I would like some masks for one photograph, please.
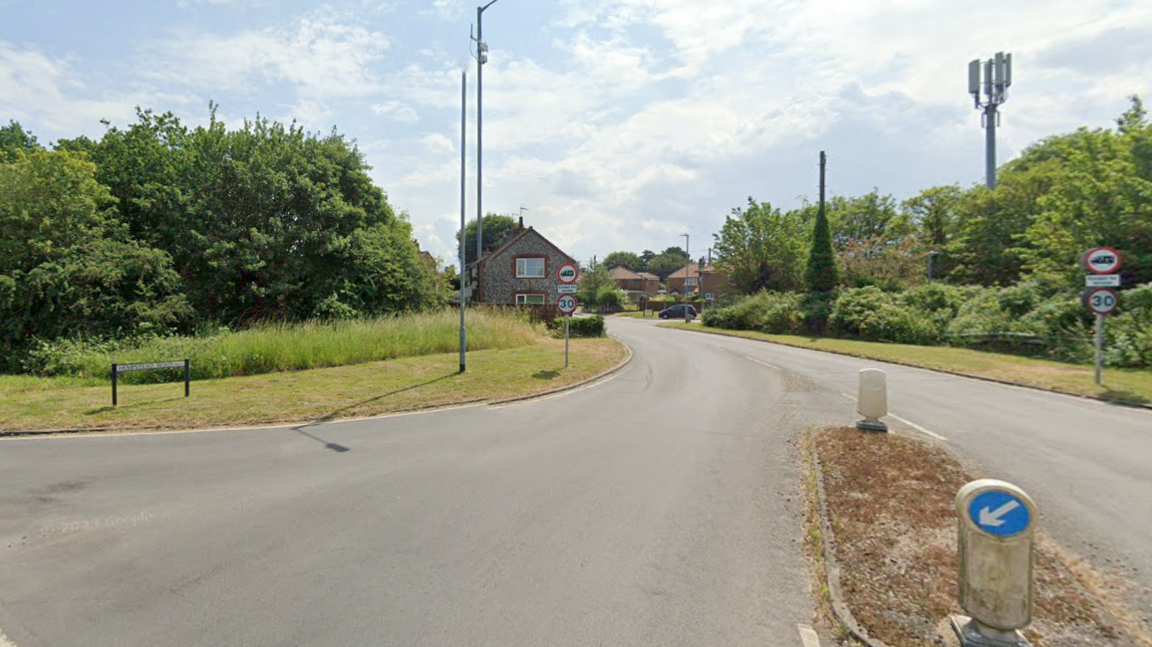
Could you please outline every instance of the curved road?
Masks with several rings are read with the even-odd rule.
[[[797,625],[811,622],[814,607],[803,553],[798,463],[793,442],[807,425],[851,422],[856,371],[874,363],[737,339],[659,329],[644,321],[614,320],[611,329],[635,349],[634,362],[606,382],[565,395],[502,407],[471,407],[418,415],[293,428],[176,434],[13,440],[0,443],[0,628],[18,647],[130,645],[458,645],[529,646],[650,645],[801,646]],[[1152,414],[883,364],[889,371],[891,406],[902,432],[939,434],[993,476],[1011,479],[1029,490],[1047,513],[1044,523],[1061,542],[1104,564],[1116,564],[1139,585],[1152,586]]]

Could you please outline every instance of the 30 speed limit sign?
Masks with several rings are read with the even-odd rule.
[[[1115,290],[1104,288],[1088,289],[1084,294],[1083,299],[1085,306],[1094,313],[1102,315],[1112,314],[1116,309],[1118,304],[1117,294]]]
[[[574,295],[566,294],[560,296],[557,302],[557,307],[560,312],[565,315],[570,315],[575,312],[578,304],[577,300]]]

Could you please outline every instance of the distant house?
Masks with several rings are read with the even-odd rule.
[[[560,282],[557,273],[560,267],[569,263],[576,264],[575,260],[531,227],[525,228],[521,219],[518,227],[512,231],[509,238],[496,249],[482,257],[478,264],[479,283],[477,300],[482,303],[517,305],[554,305],[559,297],[558,289]]]
[[[728,277],[720,272],[711,264],[705,264],[702,271],[699,263],[692,263],[670,274],[666,283],[668,293],[689,296],[702,295],[706,301],[715,301],[725,295],[728,290]]]
[[[610,276],[616,283],[617,287],[627,292],[630,299],[635,302],[645,298],[649,298],[657,295],[660,289],[659,278],[655,275],[648,273],[637,273],[621,266],[611,269]]]

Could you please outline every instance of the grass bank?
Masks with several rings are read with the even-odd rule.
[[[58,343],[38,357],[36,372],[41,375],[89,378],[91,384],[109,380],[110,364],[190,359],[193,379],[206,379],[341,366],[384,360],[452,352],[459,345],[459,313],[453,309],[436,312],[362,320],[262,325],[236,332],[226,331],[209,336],[155,338],[120,345]],[[539,338],[540,330],[512,312],[471,309],[467,316],[469,348],[474,350],[507,349],[531,345]],[[151,371],[121,376],[127,384],[170,380],[176,374]]]
[[[662,323],[661,326],[750,339],[791,346],[937,370],[990,379],[1066,393],[1134,404],[1152,404],[1152,370],[1106,368],[1104,386],[1094,385],[1094,371],[1091,365],[1072,364],[961,348],[924,346],[790,335],[773,335],[751,331],[723,330],[679,323]]]
[[[579,382],[609,370],[625,357],[627,351],[618,341],[606,338],[571,340],[571,367],[564,369],[564,342],[537,336],[531,343],[512,348],[469,351],[467,372],[458,374],[458,353],[438,354],[346,366],[252,376],[193,381],[191,398],[184,398],[182,383],[131,385],[120,389],[120,407],[111,408],[109,384],[94,385],[70,378],[54,378],[0,377],[0,431],[67,429],[174,429],[264,425],[291,422],[315,422],[378,415],[467,401],[492,400],[535,394]]]

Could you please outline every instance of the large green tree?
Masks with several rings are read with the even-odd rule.
[[[18,122],[11,120],[8,125],[0,126],[0,163],[11,163],[16,161],[21,153],[29,153],[42,149],[34,135],[24,130]]]
[[[95,181],[95,166],[80,155],[65,151],[21,153],[13,163],[0,164],[0,369],[17,370],[20,359],[37,341],[67,336],[117,336],[187,324],[192,313],[180,291],[181,281],[168,254],[128,239],[126,227],[117,222],[113,199],[107,188]]]
[[[483,252],[486,254],[500,247],[518,227],[518,220],[512,216],[492,213],[488,213],[483,219]],[[465,251],[466,263],[469,267],[476,262],[477,229],[475,220],[469,220],[466,224],[465,228],[467,247]],[[456,254],[455,258],[458,263],[461,238],[460,230],[456,231]]]
[[[653,258],[648,263],[645,271],[649,272],[659,277],[661,281],[666,280],[669,275],[687,265],[691,262],[688,254],[681,248],[677,246],[667,248]]]
[[[902,208],[924,243],[938,249],[946,247],[956,234],[959,216],[958,211],[963,195],[963,190],[957,185],[947,185],[928,188],[917,195],[904,201]]]
[[[645,264],[637,253],[622,251],[615,251],[610,253],[603,259],[602,263],[610,269],[617,267],[623,267],[632,271],[637,272],[645,271]]]
[[[796,211],[783,212],[766,202],[758,202],[749,197],[746,208],[733,208],[719,233],[714,235],[715,242],[716,264],[738,291],[748,294],[766,289],[777,291],[795,290],[801,288],[806,234],[801,215]]]
[[[834,251],[830,224],[826,214],[825,204],[819,204],[813,226],[813,232],[810,242],[810,247],[804,273],[804,283],[809,292],[818,293],[829,292],[836,289],[839,285],[839,275]]]
[[[360,151],[335,130],[325,136],[258,118],[231,132],[216,118],[213,106],[208,125],[189,130],[172,115],[139,110],[137,122],[126,129],[110,128],[97,143],[65,142],[65,148],[88,149],[99,170],[97,176],[119,200],[121,215],[136,240],[169,252],[184,280],[186,293],[202,317],[234,322],[385,313],[441,303],[443,290],[427,291],[434,271],[422,264],[406,218],[393,212],[383,191],[372,183]]]

